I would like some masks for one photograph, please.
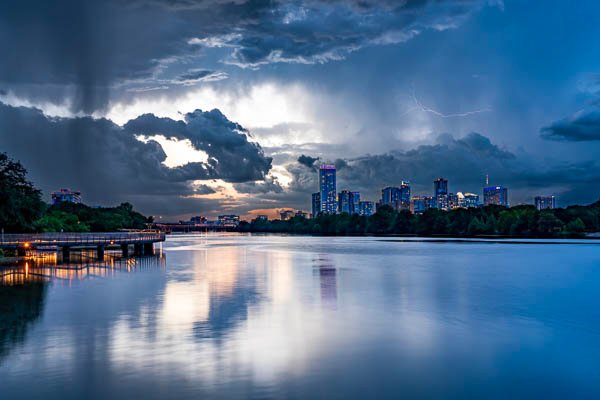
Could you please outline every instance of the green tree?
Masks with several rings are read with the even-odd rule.
[[[31,231],[35,220],[37,220],[44,210],[46,206],[41,199],[41,193],[27,178],[27,172],[20,162],[12,160],[4,153],[0,153],[0,227],[8,231],[16,232]]]
[[[584,232],[585,232],[585,227],[586,229],[584,222],[579,218],[577,218],[567,224],[565,229],[568,233],[575,234],[580,234]]]

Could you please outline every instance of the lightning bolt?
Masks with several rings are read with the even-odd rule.
[[[414,89],[413,90],[410,97],[414,104],[415,105],[404,112],[399,116],[403,116],[411,112],[418,110],[432,114],[442,118],[454,118],[467,117],[476,114],[487,112],[491,112],[493,110],[488,107],[481,109],[468,111],[460,113],[452,113],[446,114],[426,106],[421,103],[417,98]]]

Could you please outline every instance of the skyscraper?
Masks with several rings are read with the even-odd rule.
[[[375,207],[374,202],[370,201],[360,201],[358,205],[358,214],[362,216],[369,216],[373,215]]]
[[[434,206],[439,209],[448,210],[449,206],[448,197],[448,180],[441,177],[434,180]]]
[[[555,196],[536,196],[535,199],[535,206],[538,210],[549,209],[554,209],[556,206],[555,200]]]
[[[420,214],[424,212],[431,207],[434,202],[433,198],[430,196],[414,196],[411,200],[410,211],[415,214]]]
[[[334,214],[337,212],[336,172],[336,167],[333,165],[321,165],[319,172],[320,198],[320,211],[325,214]]]
[[[321,209],[320,192],[317,192],[312,194],[312,218],[316,218],[320,212]]]
[[[398,210],[403,209],[410,210],[410,200],[411,196],[410,183],[407,181],[401,181],[400,187],[387,187],[382,190],[382,195],[380,205],[388,205]]]
[[[499,205],[507,207],[509,206],[508,199],[508,189],[504,187],[500,186],[492,186],[488,187],[484,187],[483,195],[484,195],[484,206],[491,205]]]
[[[397,206],[398,209],[403,210],[410,210],[411,190],[410,186],[410,182],[406,181],[401,181],[400,190],[399,200],[399,204]]]
[[[351,204],[353,199],[352,197],[352,193],[348,190],[343,190],[339,193],[338,198],[338,212],[351,214],[352,213],[351,208],[353,208]]]
[[[361,192],[352,192],[350,210],[350,214],[357,214],[359,213],[360,193]]]
[[[448,180],[445,179],[441,177],[434,180],[434,197],[440,195],[447,195],[448,193]]]

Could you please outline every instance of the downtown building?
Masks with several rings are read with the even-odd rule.
[[[51,194],[52,204],[57,205],[63,203],[67,203],[80,204],[82,203],[81,192],[63,188]]]
[[[321,208],[320,192],[317,192],[312,194],[312,206],[311,208],[312,218],[316,218],[319,215]]]
[[[360,201],[360,192],[354,192],[347,190],[342,190],[338,196],[338,213],[358,214],[358,208]]]
[[[457,195],[458,201],[458,207],[463,208],[475,208],[480,206],[479,201],[479,195],[471,193],[467,193],[457,192],[456,197]]]
[[[336,214],[337,210],[336,172],[336,167],[333,165],[322,165],[319,170],[320,208],[319,206],[320,213],[327,214]]]
[[[508,197],[508,188],[501,186],[490,186],[488,187],[484,187],[483,191],[484,199],[484,206],[493,205],[498,205],[502,206],[507,207],[509,206]]]
[[[374,214],[375,210],[375,205],[373,201],[360,201],[358,205],[358,214],[361,216],[366,216],[368,217]]]
[[[433,207],[444,210],[448,210],[450,206],[449,202],[448,193],[448,180],[441,177],[434,180],[434,191],[433,196],[434,202]]]
[[[556,208],[556,201],[555,196],[536,196],[534,200],[535,202],[535,206],[537,210],[552,209]]]
[[[410,211],[414,214],[422,214],[427,210],[433,207],[434,203],[434,200],[432,196],[412,196],[410,206]]]
[[[407,181],[401,181],[400,187],[387,187],[382,190],[382,194],[381,199],[379,205],[388,205],[397,210],[410,210],[411,198],[411,192],[410,183]]]

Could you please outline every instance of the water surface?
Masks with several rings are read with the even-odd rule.
[[[285,236],[246,236],[232,235],[170,235],[159,256],[124,260],[110,258],[104,263],[85,262],[68,270],[35,264],[4,270],[0,290],[0,377],[2,398],[78,399],[187,398],[357,398],[600,398],[600,246],[598,242],[541,244],[535,243],[398,241],[382,238],[332,238]]]

